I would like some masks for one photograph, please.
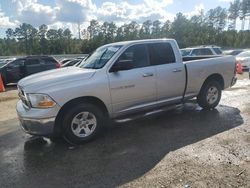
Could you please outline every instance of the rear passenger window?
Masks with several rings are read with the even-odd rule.
[[[146,45],[142,44],[138,44],[140,45],[135,45],[126,49],[126,51],[120,56],[119,60],[129,60],[133,62],[134,68],[138,68],[150,66],[147,50]]]
[[[38,59],[27,59],[26,61],[26,65],[39,65],[40,63]]]
[[[52,58],[42,58],[41,61],[42,64],[49,65],[57,63],[55,62],[57,61]]]
[[[148,44],[149,51],[150,57],[150,61],[152,65],[161,65],[166,64],[175,63],[176,61],[175,55],[171,45],[168,43],[157,43],[155,44]]]

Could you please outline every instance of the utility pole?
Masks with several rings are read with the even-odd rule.
[[[80,20],[78,23],[78,30],[79,40],[81,40],[81,31]]]

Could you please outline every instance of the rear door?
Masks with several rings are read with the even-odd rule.
[[[156,69],[156,73],[157,97],[158,102],[163,103],[170,103],[176,101],[180,101],[184,92],[185,86],[186,76],[184,64],[181,62],[177,62],[173,49],[170,43],[165,42],[163,43],[158,43],[148,44],[149,51],[151,64],[155,65]]]
[[[150,65],[147,47],[145,44],[137,44],[127,48],[118,59],[117,61],[122,60],[127,60],[133,62],[133,68],[129,70],[122,71],[116,72],[110,72],[108,73],[110,85],[110,90],[112,102],[113,111],[118,115],[125,114],[129,112],[133,112],[145,107],[149,107],[151,102],[156,102],[156,86],[155,67]]]
[[[32,74],[37,73],[42,71],[42,66],[41,68],[40,62],[38,58],[27,58],[25,62],[25,68],[26,72],[25,76],[31,75]]]

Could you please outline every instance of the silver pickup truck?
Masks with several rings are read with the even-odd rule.
[[[99,48],[83,63],[78,67],[62,68],[58,70],[47,71],[24,78],[18,84],[19,95],[21,100],[17,104],[17,112],[24,131],[30,134],[50,137],[61,135],[66,139],[74,143],[82,143],[90,140],[97,136],[107,120],[121,118],[137,113],[147,112],[171,105],[180,104],[191,98],[197,97],[198,104],[203,108],[208,109],[215,108],[218,104],[221,98],[221,91],[226,88],[230,87],[236,82],[235,73],[235,60],[232,56],[218,57],[192,57],[182,58],[176,41],[172,39],[155,39],[153,40],[144,40],[120,42],[106,45]]]

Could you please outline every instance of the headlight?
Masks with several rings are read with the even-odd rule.
[[[56,104],[48,95],[42,94],[27,94],[27,97],[30,103],[33,108],[51,108],[55,106]]]

